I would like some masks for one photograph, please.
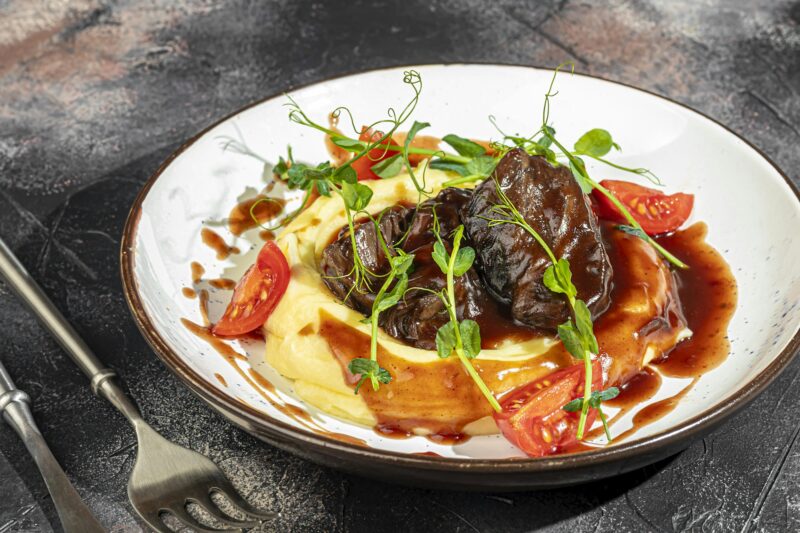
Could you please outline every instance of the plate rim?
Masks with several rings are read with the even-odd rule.
[[[553,68],[511,62],[472,61],[466,62],[401,64],[371,69],[352,70],[309,82],[292,85],[251,102],[225,115],[186,140],[161,163],[140,189],[128,213],[120,245],[120,272],[125,298],[139,330],[163,364],[193,392],[235,425],[252,434],[262,429],[277,437],[313,446],[328,453],[336,451],[370,461],[436,471],[467,471],[487,474],[548,472],[598,466],[621,461],[676,446],[683,441],[690,442],[692,437],[725,421],[756,398],[791,363],[800,348],[800,326],[785,347],[771,363],[740,389],[739,393],[664,431],[609,447],[569,454],[535,458],[480,459],[416,455],[352,444],[295,427],[224,394],[192,369],[172,350],[153,324],[143,306],[134,274],[136,232],[142,211],[142,205],[153,185],[174,160],[210,131],[222,123],[256,106],[290,92],[348,77],[375,72],[416,68],[466,66],[494,66],[546,71]],[[794,194],[795,200],[800,204],[800,189],[776,163],[758,147],[721,122],[688,105],[652,91],[598,75],[576,71],[572,75],[594,79],[635,90],[676,105],[707,120],[731,134],[754,151],[780,175]]]

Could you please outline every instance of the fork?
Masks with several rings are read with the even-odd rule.
[[[127,418],[135,431],[138,443],[138,453],[128,485],[128,494],[132,505],[141,518],[155,531],[167,533],[171,532],[160,518],[163,513],[170,513],[183,524],[199,532],[220,531],[238,531],[258,525],[261,520],[240,520],[224,514],[210,495],[217,493],[226,498],[233,508],[243,514],[260,519],[274,518],[277,514],[257,510],[240,496],[222,472],[212,461],[200,454],[168,441],[147,424],[134,404],[115,381],[116,373],[102,364],[45,294],[4,242],[0,238],[0,273],[21,299],[35,314],[89,379],[93,393],[106,399]],[[223,530],[206,528],[186,510],[190,503],[198,506],[228,528]]]

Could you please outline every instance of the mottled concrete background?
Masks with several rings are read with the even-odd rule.
[[[799,359],[744,413],[679,456],[625,476],[587,486],[539,493],[467,494],[408,489],[343,475],[275,450],[227,424],[177,382],[148,349],[129,316],[120,287],[117,256],[122,226],[129,206],[144,180],[182,140],[242,105],[279,90],[345,72],[388,65],[445,61],[502,61],[551,66],[572,58],[578,69],[644,87],[700,109],[752,140],[797,181],[800,157],[800,2],[707,0],[590,2],[448,1],[249,2],[0,0],[0,233],[98,353],[121,373],[147,419],[169,438],[209,455],[234,479],[245,495],[257,504],[282,509],[282,517],[263,531],[618,531],[796,531],[800,528]],[[124,491],[134,456],[134,435],[112,408],[91,396],[85,379],[0,284],[0,357],[35,402],[35,415],[54,452],[101,521],[113,531],[139,531]],[[0,426],[0,533],[58,529],[53,508],[35,467],[14,434]]]

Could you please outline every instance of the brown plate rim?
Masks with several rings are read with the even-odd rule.
[[[156,329],[143,307],[134,276],[134,244],[143,201],[153,185],[168,166],[197,140],[219,124],[255,106],[286,93],[314,85],[369,72],[407,68],[466,66],[498,66],[542,70],[553,70],[545,67],[501,62],[459,62],[396,65],[373,69],[351,71],[311,82],[295,85],[250,103],[216,121],[186,141],[168,157],[147,180],[137,196],[127,217],[120,248],[121,273],[124,295],[139,329],[163,363],[195,393],[222,413],[231,413],[245,421],[247,425],[237,424],[249,431],[265,430],[269,433],[332,452],[339,452],[365,460],[418,469],[440,471],[462,471],[466,469],[474,473],[530,473],[574,469],[621,461],[673,446],[727,419],[750,402],[786,368],[800,347],[800,328],[775,360],[731,397],[672,428],[656,434],[605,448],[564,455],[539,458],[501,459],[465,459],[414,455],[377,449],[344,442],[292,426],[227,396],[196,373],[171,349]],[[785,173],[763,151],[722,123],[687,105],[651,91],[596,75],[575,72],[575,75],[591,78],[633,89],[677,105],[723,128],[751,148],[773,167],[784,180],[800,203],[800,190]]]

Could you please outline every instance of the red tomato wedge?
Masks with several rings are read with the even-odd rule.
[[[261,327],[266,321],[286,291],[290,277],[290,269],[285,257],[277,245],[272,241],[268,241],[260,251],[255,264],[246,271],[235,287],[232,299],[222,317],[212,328],[212,333],[223,336],[243,335]]]
[[[500,430],[507,439],[531,457],[539,457],[559,453],[578,443],[576,434],[581,411],[571,412],[563,411],[563,406],[584,394],[585,368],[582,362],[551,374],[515,390],[501,402],[502,412],[494,414],[494,418]],[[599,360],[594,360],[592,369],[593,373],[592,390],[602,390],[602,370]],[[585,432],[591,427],[597,414],[596,409],[589,409]]]
[[[391,151],[379,148],[375,148],[359,159],[353,162],[351,166],[356,172],[359,181],[380,179],[380,177],[372,171],[372,167],[378,162],[393,156],[400,152],[396,151]],[[379,141],[384,134],[364,127],[359,137],[359,141],[370,143]],[[387,139],[389,145],[400,146],[393,138]]]
[[[648,235],[656,235],[676,231],[690,216],[693,207],[694,195],[681,193],[667,195],[657,190],[641,186],[630,182],[617,180],[604,180],[599,183],[607,189],[626,207]],[[601,218],[621,223],[628,223],[616,206],[601,192],[595,189],[592,193],[597,205],[596,214]]]

